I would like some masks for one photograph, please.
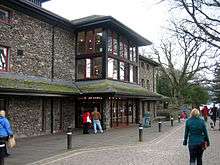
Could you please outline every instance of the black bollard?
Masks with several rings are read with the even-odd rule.
[[[67,149],[72,149],[72,128],[70,125],[67,130],[67,134],[66,132],[67,136]]]
[[[143,127],[142,123],[139,123],[139,141],[142,142],[143,140]]]
[[[174,120],[172,116],[170,120],[171,120],[171,126],[173,126],[173,120]]]
[[[158,125],[159,129],[159,132],[161,132],[162,123],[159,119]]]

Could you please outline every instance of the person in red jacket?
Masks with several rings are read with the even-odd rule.
[[[82,116],[83,124],[83,134],[89,134],[89,126],[91,123],[91,119],[90,112],[84,112]]]
[[[207,121],[209,110],[207,107],[208,106],[204,106],[202,110],[202,115],[205,121]]]

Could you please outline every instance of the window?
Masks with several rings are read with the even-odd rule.
[[[117,55],[118,47],[117,34],[113,32],[109,31],[108,34],[108,51],[110,55]]]
[[[86,34],[86,53],[89,54],[93,53],[94,52],[93,49],[94,49],[93,44],[93,31],[88,31]]]
[[[129,60],[132,61],[136,62],[137,61],[136,56],[136,47],[129,47]]]
[[[0,9],[0,20],[4,22],[7,22],[8,23],[10,18],[9,11],[5,10],[1,8]]]
[[[133,65],[130,65],[130,72],[129,79],[130,77],[129,81],[132,82],[134,82],[134,76],[133,78],[134,74],[134,70]]]
[[[86,59],[86,78],[91,78],[91,59]]]
[[[141,62],[141,68],[144,69],[145,69],[145,67],[144,62]]]
[[[114,79],[118,79],[117,75],[118,77],[118,70],[117,72],[118,66],[117,60],[116,60],[112,58],[108,58],[108,78]]]
[[[77,79],[84,79],[85,75],[85,70],[86,60],[84,59],[80,59],[82,60],[77,60]]]
[[[77,77],[78,81],[80,79],[97,79],[102,77],[102,57],[96,57],[98,58],[96,58],[88,59],[90,58],[82,59],[77,60]]]
[[[136,66],[132,67],[134,68],[134,74],[133,72],[134,76],[134,82],[138,83],[138,67]]]
[[[144,79],[141,79],[141,86],[144,87],[145,87],[145,83]]]
[[[148,83],[146,85],[148,90],[150,90],[150,83],[148,79],[146,83]]]
[[[121,37],[119,45],[119,49],[120,57],[127,59],[128,57],[128,48],[127,41]]]
[[[102,29],[95,29],[95,52],[98,53],[103,51],[102,44],[102,40],[103,34]]]
[[[94,58],[93,61],[93,66],[92,64],[93,68],[93,78],[98,79],[96,78],[101,78],[102,76],[102,58],[100,57],[96,58]]]
[[[88,31],[84,32],[86,31],[79,32],[77,38],[77,55],[88,54],[92,54],[99,53],[103,52],[103,45],[102,43],[103,31],[100,27],[99,29],[96,29]]]
[[[77,53],[78,55],[85,54],[85,32],[80,32],[79,34],[78,32],[77,45]]]
[[[119,64],[120,70],[120,80],[124,81],[125,79],[125,63],[124,62],[120,62],[120,66]]]
[[[1,47],[0,45],[0,71],[7,71],[8,67],[8,48],[4,47]]]

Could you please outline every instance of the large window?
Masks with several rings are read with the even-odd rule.
[[[77,62],[77,78],[78,80],[83,79],[97,79],[102,77],[102,58],[100,57],[95,58],[89,59],[90,58],[82,59],[78,59]]]
[[[8,65],[8,48],[4,47],[1,47],[0,45],[0,71],[7,71]]]
[[[88,31],[83,31],[78,33],[77,38],[77,55],[90,54],[100,53],[103,52],[103,42],[102,44],[103,31],[100,27],[99,29],[96,29]]]
[[[117,80],[118,78],[118,64],[117,60],[112,58],[108,58],[108,78],[115,79]]]
[[[120,69],[120,80],[123,81],[125,80],[125,63],[124,62],[120,62],[120,67],[119,65]]]

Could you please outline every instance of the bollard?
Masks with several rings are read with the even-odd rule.
[[[4,152],[5,152],[4,147],[5,149],[5,142],[0,142],[0,146],[1,154]],[[0,165],[4,165],[4,157],[5,155],[0,155]],[[3,152],[2,151],[3,149]]]
[[[159,119],[158,125],[159,129],[159,132],[161,132],[162,123]]]
[[[67,149],[72,149],[72,128],[70,125],[67,130]]]
[[[174,120],[172,116],[170,120],[171,120],[171,126],[173,126],[173,120]]]
[[[180,123],[180,114],[178,117],[178,123]]]
[[[139,141],[142,142],[143,140],[143,127],[142,123],[139,123]]]

